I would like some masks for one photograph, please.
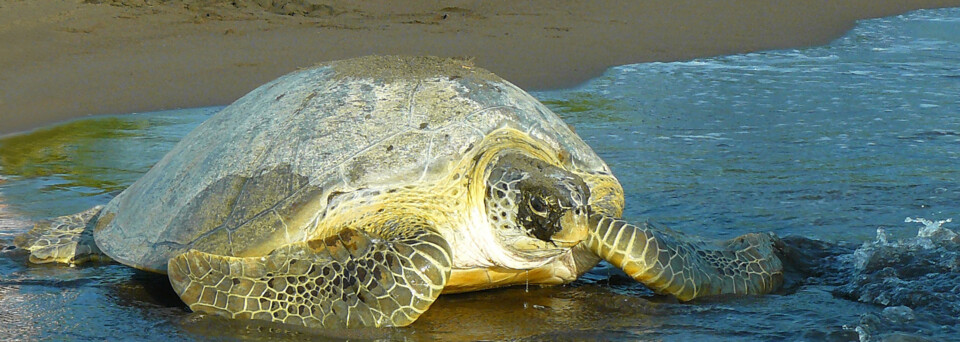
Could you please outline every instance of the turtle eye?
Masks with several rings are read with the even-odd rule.
[[[529,202],[529,206],[532,211],[536,214],[542,216],[547,216],[547,206],[543,199],[539,197],[532,197]]]

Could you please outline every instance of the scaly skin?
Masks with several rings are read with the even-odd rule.
[[[168,266],[170,281],[175,291],[194,311],[211,313],[233,318],[256,319],[316,328],[344,328],[405,326],[416,320],[439,296],[449,278],[451,257],[448,244],[438,235],[425,228],[415,229],[408,227],[391,236],[378,236],[351,229],[344,230],[336,236],[282,247],[263,257],[236,258],[191,251],[171,259]]]
[[[93,241],[92,230],[88,227],[98,216],[103,206],[97,206],[83,212],[72,215],[58,217],[51,220],[38,222],[30,231],[15,238],[14,242],[17,247],[30,252],[29,262],[40,264],[45,263],[81,264],[90,261],[107,261],[111,259],[102,253]]]
[[[578,268],[584,272],[595,265],[601,258],[620,268],[636,280],[659,293],[670,294],[683,301],[705,296],[727,294],[764,294],[775,290],[782,284],[783,268],[773,249],[780,239],[771,234],[749,234],[718,244],[709,244],[698,238],[691,237],[651,223],[630,224],[620,219],[624,203],[622,189],[615,177],[607,175],[585,174],[583,178],[591,186],[591,216],[589,222],[589,236],[578,248],[577,259]]]
[[[585,243],[590,250],[658,293],[672,294],[682,301],[688,301],[701,296],[728,294],[765,294],[777,289],[783,282],[783,266],[772,250],[777,237],[770,234],[750,234],[739,237],[720,245],[710,245],[700,240],[691,238],[663,227],[656,227],[649,223],[633,225],[621,220],[601,215],[593,215],[590,220],[591,230]]]

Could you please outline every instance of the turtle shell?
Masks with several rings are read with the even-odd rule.
[[[263,255],[284,244],[310,238],[331,195],[384,186],[400,186],[441,177],[481,138],[498,128],[509,126],[524,132],[559,151],[569,152],[568,167],[585,171],[609,171],[604,163],[560,118],[526,92],[491,73],[458,59],[389,56],[359,58],[328,63],[288,74],[259,87],[205,121],[185,137],[146,174],[110,202],[102,212],[94,232],[97,244],[109,257],[128,265],[163,274],[169,258],[191,249],[228,256]]]

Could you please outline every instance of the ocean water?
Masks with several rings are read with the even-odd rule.
[[[549,288],[519,287],[441,297],[420,320],[408,328],[317,333],[246,321],[231,321],[189,312],[172,293],[165,278],[110,263],[71,267],[28,265],[24,254],[12,247],[13,236],[29,228],[30,221],[78,212],[108,201],[150,167],[186,133],[220,108],[206,108],[90,118],[0,138],[0,340],[302,340],[307,338],[417,340],[771,340],[852,340],[917,337],[940,341],[960,339],[960,240],[952,234],[960,219],[960,9],[940,9],[860,22],[851,32],[827,46],[716,57],[683,62],[635,64],[611,68],[604,75],[577,88],[533,93],[562,117],[607,161],[624,186],[627,197],[626,220],[655,220],[678,230],[718,240],[751,232],[774,231],[796,248],[789,282],[783,290],[772,295],[707,299],[681,304],[668,297],[658,296],[604,264],[571,285]]]

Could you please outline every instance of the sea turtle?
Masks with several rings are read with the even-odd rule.
[[[263,85],[205,121],[181,141],[147,173],[105,206],[40,224],[16,240],[18,245],[31,251],[32,262],[82,262],[103,253],[118,262],[144,270],[167,274],[174,290],[192,310],[239,318],[255,319],[315,327],[403,326],[412,323],[439,295],[521,284],[551,285],[569,283],[604,259],[656,292],[671,294],[684,301],[704,295],[769,293],[782,283],[782,266],[774,251],[777,238],[771,234],[751,234],[716,245],[648,223],[630,224],[620,219],[624,203],[623,189],[607,165],[554,113],[520,88],[462,59],[384,56],[342,60],[300,70]]]

